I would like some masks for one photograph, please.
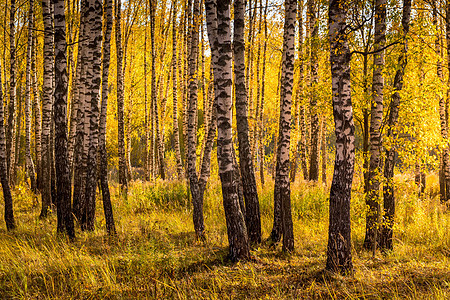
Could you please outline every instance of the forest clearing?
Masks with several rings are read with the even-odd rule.
[[[448,132],[450,97],[450,0],[282,0],[5,0],[0,2],[0,173],[3,218],[0,222],[0,298],[13,299],[224,299],[450,299],[450,213],[450,146]]]

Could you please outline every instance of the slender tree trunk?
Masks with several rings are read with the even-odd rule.
[[[204,232],[203,209],[203,193],[200,192],[197,173],[196,164],[197,157],[196,154],[196,136],[197,132],[196,119],[198,84],[198,79],[197,74],[198,68],[198,43],[199,29],[198,25],[199,15],[199,5],[198,0],[194,0],[193,7],[193,23],[191,26],[191,33],[190,35],[191,39],[189,55],[189,94],[188,117],[187,137],[188,159],[188,172],[189,184],[192,197],[192,201],[194,209],[193,216],[194,229],[198,238],[203,238]]]
[[[319,177],[319,122],[317,110],[317,103],[318,95],[317,91],[318,87],[318,54],[319,46],[318,25],[317,12],[316,10],[317,4],[315,0],[308,0],[308,7],[309,25],[311,33],[311,56],[310,60],[311,80],[310,84],[311,86],[310,102],[311,116],[311,137],[310,142],[311,148],[310,159],[309,180],[313,181],[317,181]]]
[[[297,89],[295,105],[295,110],[296,118],[294,119],[294,123],[298,132],[298,136],[297,143],[294,150],[294,159],[292,163],[290,178],[291,182],[295,182],[296,175],[298,164],[298,160],[302,158],[302,152],[301,144],[303,136],[302,133],[302,129],[301,118],[304,119],[304,115],[301,115],[301,111],[303,103],[303,81],[304,77],[303,54],[303,0],[298,1],[298,7],[297,16],[299,32],[298,37],[298,46],[299,76],[297,82]]]
[[[369,120],[370,114],[367,108],[365,106],[363,109],[363,167],[364,189],[364,193],[367,193],[369,188],[369,129]],[[369,99],[370,97],[368,85],[368,54],[365,53],[363,56],[363,94],[365,99]],[[366,53],[368,50],[366,47]]]
[[[7,172],[9,183],[14,187],[14,178],[10,175],[12,175],[14,171],[15,157],[15,146],[14,139],[16,101],[16,65],[15,30],[15,24],[17,20],[15,19],[16,1],[14,0],[10,0],[10,29],[9,33],[10,45],[10,72],[9,81],[10,95],[10,99],[8,107],[8,116],[6,132],[6,146],[7,168]]]
[[[118,127],[118,143],[119,165],[119,183],[121,187],[122,192],[126,193],[128,185],[127,180],[126,162],[125,153],[124,126],[124,82],[122,66],[123,51],[122,48],[121,11],[121,0],[116,0],[116,18],[115,23],[116,43],[117,65],[117,105]]]
[[[259,167],[261,184],[263,187],[265,182],[264,177],[264,169],[265,153],[264,130],[264,112],[265,94],[266,64],[267,42],[268,37],[267,18],[267,14],[268,0],[266,0],[265,4],[264,13],[264,33],[263,56],[262,74],[261,97],[261,105],[259,118],[260,134],[259,139],[260,165]]]
[[[53,92],[53,83],[52,79],[53,73],[53,27],[50,0],[43,0],[42,5],[44,25],[44,59],[43,82],[42,115],[41,160],[42,183],[42,187],[41,191],[42,195],[42,207],[40,215],[41,219],[47,216],[52,200],[51,189],[51,162],[50,158],[52,149],[50,144],[51,134],[50,136],[51,119],[53,100],[52,102]]]
[[[245,2],[242,0],[234,0],[234,44],[233,48],[234,54],[234,66],[236,99],[236,114],[239,148],[239,163],[245,203],[247,233],[250,244],[259,244],[261,241],[261,224],[259,203],[253,164],[252,154],[250,150],[250,146],[248,134],[249,130],[247,115],[248,113],[247,108],[248,104],[247,97],[247,90],[245,84],[245,47],[244,38]]]
[[[87,51],[89,39],[87,37],[87,33],[91,30],[89,21],[88,20],[89,14],[87,11],[88,5],[87,0],[82,0],[81,5],[80,23],[81,25],[79,38],[78,53],[79,76],[77,84],[75,101],[77,106],[76,127],[73,161],[73,176],[74,180],[73,195],[73,212],[79,222],[84,223],[83,218],[83,211],[86,201],[85,197],[86,185],[86,176],[88,149],[89,126],[87,112],[89,93],[89,80],[88,75],[90,75],[87,70],[89,63],[89,59]],[[82,229],[85,229],[84,224]]]
[[[155,19],[156,3],[154,3],[154,0],[150,0],[150,5],[151,30],[151,41],[152,63],[152,82],[151,91],[153,106],[153,112],[155,120],[155,124],[156,144],[158,150],[159,164],[159,174],[161,179],[165,180],[165,171],[164,152],[162,148],[162,144],[163,142],[161,138],[159,122],[158,109],[156,93],[157,93],[156,86],[156,64],[155,60],[156,56],[155,37]]]
[[[172,95],[173,99],[173,123],[175,150],[177,166],[177,176],[179,181],[184,177],[183,172],[183,166],[181,156],[181,152],[179,138],[178,110],[178,102],[177,95],[178,97],[177,88],[177,47],[176,24],[176,16],[177,12],[176,7],[177,2],[175,0],[173,4],[172,35],[173,48],[172,57],[172,69],[173,91]]]
[[[106,227],[108,234],[113,235],[117,232],[116,231],[110,194],[107,173],[108,163],[107,159],[106,140],[107,110],[109,92],[108,94],[108,83],[110,60],[110,45],[113,22],[113,5],[112,0],[105,0],[103,8],[104,12],[103,13],[105,28],[103,42],[102,80],[102,91],[101,95],[102,99],[101,106],[101,110],[99,122],[99,147],[98,151],[99,159],[99,180],[102,194],[103,206],[104,210]]]
[[[4,101],[2,89],[1,78],[0,79],[0,182],[2,186],[3,193],[3,197],[5,202],[5,220],[6,226],[8,231],[15,229],[15,224],[13,210],[13,201],[9,184],[9,181],[6,167],[7,163],[6,148],[6,142],[4,124]],[[0,77],[1,75],[1,67],[0,69]]]
[[[327,137],[326,121],[326,117],[324,116],[322,117],[321,136],[322,136],[321,143],[322,166],[322,182],[326,187],[327,181],[326,175],[327,165],[327,145],[326,147],[327,140],[326,135]]]
[[[33,37],[32,58],[31,65],[31,69],[33,81],[32,83],[33,93],[33,110],[34,114],[35,146],[36,168],[36,175],[37,173],[36,182],[37,188],[40,192],[42,187],[41,160],[41,127],[42,123],[40,99],[38,93],[38,77],[36,65],[36,59],[37,37],[34,31]]]
[[[144,51],[143,55],[144,63],[144,105],[145,109],[144,114],[145,114],[144,119],[145,140],[144,141],[144,160],[145,180],[150,181],[150,167],[149,146],[148,148],[149,140],[149,125],[148,118],[149,120],[148,111],[148,93],[147,89],[148,75],[147,54],[148,26],[148,6],[149,2],[145,0],[145,9],[144,46]]]
[[[16,125],[14,143],[14,151],[15,155],[11,165],[12,167],[10,171],[10,181],[14,184],[17,179],[17,172],[20,166],[20,159],[19,161],[20,153],[20,149],[22,149],[21,144],[22,125],[23,113],[23,108],[22,110],[24,100],[23,93],[23,86],[21,82],[22,71],[18,77],[19,84],[16,88],[16,109],[17,114],[16,119]]]
[[[387,0],[376,0],[375,5],[375,23],[374,46],[374,62],[372,92],[373,98],[371,108],[370,135],[370,157],[368,177],[369,184],[366,199],[366,204],[368,208],[366,219],[366,234],[364,244],[365,249],[374,249],[378,247],[378,221],[380,213],[380,204],[379,193],[381,170],[381,152],[382,142],[381,137],[383,113],[383,94],[384,84],[383,71],[385,62],[384,59],[384,50],[379,50],[384,48],[386,41],[385,30],[386,32],[386,14]]]
[[[336,145],[336,151],[334,171],[330,193],[329,226],[326,269],[336,272],[345,273],[352,272],[353,268],[351,253],[351,234],[350,211],[351,191],[354,168],[355,149],[354,144],[355,139],[351,95],[350,66],[350,54],[346,32],[346,15],[348,8],[348,2],[344,0],[331,0],[329,6],[329,30],[332,85],[332,100],[335,123]]]
[[[403,32],[402,35],[403,45],[398,60],[398,65],[394,81],[394,92],[392,95],[392,100],[390,106],[388,123],[387,124],[387,137],[393,139],[395,146],[395,141],[397,137],[395,127],[397,126],[399,114],[399,109],[401,98],[399,93],[403,87],[403,78],[407,62],[408,41],[407,36],[409,32],[409,26],[411,11],[411,0],[404,0],[403,4],[402,25]],[[396,155],[396,150],[394,146],[386,148],[384,170],[385,184],[383,188],[384,204],[384,220],[382,229],[380,243],[381,248],[386,249],[393,249],[393,231],[395,211],[395,200],[393,180]]]
[[[31,70],[32,51],[33,45],[33,36],[32,31],[34,26],[33,21],[33,2],[30,2],[28,17],[28,39],[26,65],[26,83],[25,106],[25,112],[26,126],[25,130],[26,136],[26,141],[25,145],[26,149],[26,167],[29,178],[30,176],[31,188],[34,193],[38,192],[37,191],[36,186],[36,181],[34,165],[31,154],[31,141],[30,137],[31,133],[31,117],[32,119],[31,110]]]
[[[285,0],[285,17],[283,43],[282,70],[281,77],[281,87],[279,127],[276,172],[274,194],[274,202],[279,202],[281,207],[281,233],[283,237],[283,251],[294,251],[294,246],[293,225],[291,209],[290,188],[290,182],[289,177],[290,165],[289,158],[291,117],[292,89],[293,85],[294,69],[295,39],[295,25],[297,6],[295,0]],[[276,219],[274,218],[273,232],[277,228]]]

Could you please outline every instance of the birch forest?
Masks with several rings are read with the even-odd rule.
[[[450,167],[449,109],[450,97],[450,0],[44,0],[0,0],[0,251],[0,299],[450,299]]]

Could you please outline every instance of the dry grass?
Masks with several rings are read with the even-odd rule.
[[[166,299],[243,299],[250,298],[273,299],[387,299],[448,299],[450,295],[450,258],[449,217],[445,207],[440,204],[436,192],[437,178],[430,175],[425,199],[418,199],[410,177],[403,175],[396,178],[398,202],[395,251],[373,258],[361,248],[364,235],[364,203],[360,188],[354,188],[352,204],[353,256],[355,271],[352,276],[344,277],[323,271],[327,238],[328,194],[324,187],[298,182],[292,185],[292,196],[296,252],[289,255],[281,253],[280,246],[272,247],[266,242],[252,251],[254,261],[232,264],[226,260],[227,242],[219,182],[212,183],[207,190],[205,204],[206,242],[196,242],[192,227],[191,210],[183,183],[177,182],[150,184],[133,182],[127,199],[119,199],[116,187],[111,187],[118,232],[116,238],[105,235],[102,207],[98,202],[96,231],[89,233],[78,232],[77,241],[70,243],[55,234],[55,215],[44,221],[38,219],[39,206],[26,187],[20,186],[14,190],[17,231],[10,233],[0,230],[0,298],[27,299],[101,299],[105,298],[118,299],[143,298]],[[272,183],[268,183],[264,189],[260,189],[260,196],[264,239],[270,235],[272,216]],[[2,219],[0,226],[6,228]]]

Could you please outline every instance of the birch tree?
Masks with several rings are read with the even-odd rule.
[[[5,202],[5,211],[4,215],[6,226],[8,231],[15,229],[15,223],[13,209],[13,201],[9,183],[9,178],[7,172],[7,168],[6,143],[4,123],[4,112],[3,110],[5,105],[4,100],[2,89],[1,78],[0,79],[0,182],[2,186],[3,194],[3,198]],[[0,77],[1,75],[1,66],[0,68]]]
[[[371,249],[376,248],[378,232],[378,220],[380,213],[380,207],[379,192],[381,169],[381,157],[382,137],[381,133],[382,129],[383,109],[383,94],[384,84],[383,71],[385,62],[384,57],[384,49],[386,42],[386,16],[387,0],[375,0],[375,22],[374,45],[374,64],[373,73],[372,96],[370,128],[370,156],[368,176],[368,191],[366,201],[368,208],[366,219],[366,234],[364,244],[365,249]]]
[[[42,118],[41,147],[41,161],[42,183],[42,187],[41,191],[42,195],[42,207],[40,215],[41,219],[47,216],[52,201],[51,186],[51,145],[50,141],[51,137],[50,132],[53,101],[52,102],[53,94],[53,56],[53,30],[51,8],[50,0],[42,0],[42,7],[44,26],[44,40],[43,51],[44,55],[43,76]]]
[[[236,97],[236,116],[239,147],[239,163],[245,203],[245,216],[249,242],[253,244],[257,244],[261,242],[261,224],[259,203],[255,177],[251,150],[249,141],[248,108],[247,89],[245,85],[245,44],[244,40],[245,14],[245,0],[234,0],[234,37],[233,41],[235,85]],[[256,133],[254,140],[257,140]],[[256,119],[260,116],[257,114]]]
[[[283,41],[283,49],[280,94],[280,106],[279,127],[275,183],[274,192],[274,205],[279,205],[281,208],[281,220],[277,220],[276,216],[274,216],[274,222],[272,234],[277,230],[281,231],[278,234],[283,236],[283,251],[294,251],[294,246],[293,225],[291,209],[290,188],[290,182],[289,178],[290,170],[290,150],[291,116],[292,94],[294,71],[295,39],[295,25],[297,6],[296,0],[285,0],[285,17]],[[277,226],[281,227],[281,230],[277,229]],[[281,223],[278,226],[277,222]]]
[[[25,144],[26,160],[26,168],[31,184],[31,188],[34,193],[37,191],[36,186],[36,181],[34,165],[31,154],[31,117],[32,119],[31,110],[31,65],[32,56],[33,40],[33,26],[34,28],[33,19],[33,1],[30,2],[28,17],[28,39],[26,57],[26,77],[25,100],[25,130],[26,140]]]
[[[231,260],[248,259],[250,254],[247,233],[244,218],[239,206],[238,187],[233,177],[234,170],[231,120],[232,100],[231,90],[232,80],[232,60],[231,37],[230,14],[230,1],[222,1],[206,0],[205,4],[207,19],[208,36],[212,52],[217,54],[217,61],[213,60],[214,84],[216,98],[218,135],[217,142],[217,152],[219,168],[219,174],[222,185],[222,192],[229,244],[229,256]]]
[[[107,173],[108,169],[106,142],[107,113],[108,99],[109,95],[108,84],[110,61],[110,45],[113,22],[113,5],[112,0],[104,0],[103,13],[105,28],[103,42],[102,80],[101,103],[101,110],[99,122],[99,144],[98,148],[99,162],[99,179],[102,195],[102,199],[105,217],[106,229],[109,234],[115,234],[116,232],[112,206],[110,196],[109,186]]]
[[[327,254],[326,269],[336,272],[345,273],[351,272],[353,268],[351,253],[351,236],[350,209],[351,191],[354,168],[355,150],[354,144],[355,138],[354,133],[353,112],[351,98],[350,65],[350,54],[346,30],[347,26],[346,22],[348,7],[348,2],[344,0],[331,0],[329,4],[329,19],[328,26],[329,32],[332,85],[332,98],[336,140],[336,151],[333,178],[330,190],[329,224]]]
[[[67,46],[65,28],[64,0],[53,0],[54,6],[54,25],[55,31],[54,35],[55,49],[55,62],[54,75],[55,80],[54,103],[55,142],[56,183],[57,187],[56,203],[57,209],[57,231],[60,233],[65,233],[71,238],[75,237],[74,226],[71,203],[71,187],[70,170],[68,162],[67,139],[67,98],[68,80],[66,52]]]

